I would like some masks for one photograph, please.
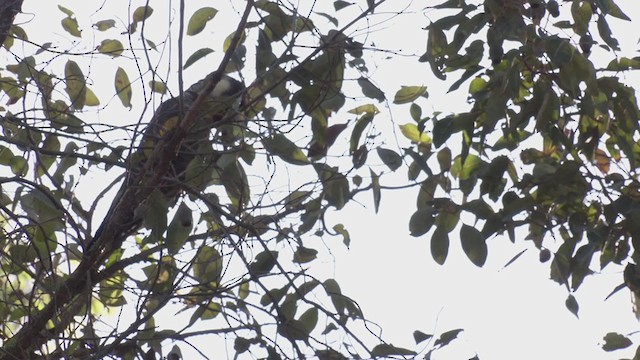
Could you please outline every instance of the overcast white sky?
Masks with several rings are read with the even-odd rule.
[[[576,319],[564,306],[567,291],[548,279],[549,264],[539,264],[537,252],[531,249],[507,269],[501,270],[508,260],[522,250],[533,246],[523,240],[513,245],[505,239],[496,238],[489,241],[489,258],[483,269],[478,269],[469,262],[454,238],[445,266],[439,266],[431,259],[428,237],[414,238],[409,236],[408,221],[415,208],[415,190],[395,193],[384,192],[379,214],[374,215],[368,193],[358,198],[367,208],[354,204],[330,218],[347,226],[352,238],[350,250],[345,249],[338,238],[325,239],[335,257],[323,259],[325,272],[339,281],[344,292],[358,301],[367,318],[381,325],[386,339],[399,346],[413,347],[412,331],[418,329],[427,333],[437,333],[456,328],[466,329],[459,340],[435,355],[434,359],[467,359],[477,353],[481,360],[542,359],[560,359],[565,358],[607,360],[633,356],[634,347],[608,355],[598,347],[603,335],[610,331],[629,333],[638,330],[638,322],[632,314],[628,290],[623,290],[604,303],[605,296],[622,281],[621,269],[611,266],[603,273],[588,277],[576,296],[580,305],[580,320]],[[394,57],[388,60],[378,54],[375,70],[371,62],[372,76],[390,96],[402,85],[428,85],[431,98],[422,103],[425,112],[434,110],[447,111],[459,110],[465,101],[465,86],[456,94],[444,94],[448,86],[433,79],[427,64],[418,64],[414,58]],[[420,9],[424,2],[406,2],[414,12],[379,25],[370,37],[378,47],[419,55],[425,48],[426,32],[417,31],[428,24],[428,19]],[[24,8],[37,14],[37,21],[42,21],[41,11],[50,11],[54,38],[64,44],[70,38],[57,25],[63,16],[55,7],[55,3],[26,1]],[[635,49],[638,33],[638,26],[612,21],[615,34],[628,49]],[[640,7],[635,0],[617,0],[618,4],[634,20],[640,21]],[[79,14],[83,6],[90,15],[100,6],[91,2],[59,1]],[[225,17],[219,15],[214,21],[216,26],[205,30],[225,37],[234,24],[224,24]],[[391,124],[401,124],[409,121],[407,108],[395,109]],[[199,4],[223,8],[226,2],[188,1],[189,8],[196,9]],[[107,9],[94,15],[93,21],[101,20],[109,14]],[[44,32],[42,41],[51,41],[51,32]],[[380,20],[389,18],[382,8],[378,15]],[[104,97],[110,98],[112,89],[110,85],[105,90]],[[103,68],[97,66],[94,70],[96,79]],[[143,5],[144,1],[135,1],[131,8]],[[105,73],[111,85],[112,71]],[[218,26],[226,26],[225,31],[216,31]],[[389,138],[388,143],[395,147],[394,138]],[[30,33],[30,37],[37,41],[38,35]],[[640,341],[640,336],[631,336],[633,340]],[[127,1],[117,0],[122,7]],[[428,13],[435,20],[436,13]]]

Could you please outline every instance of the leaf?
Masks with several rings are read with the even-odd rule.
[[[176,255],[184,245],[190,234],[193,228],[193,218],[191,209],[183,202],[178,208],[168,228],[165,242],[167,246],[168,253],[172,255]]]
[[[294,253],[293,260],[294,264],[295,263],[301,264],[310,262],[317,258],[317,255],[318,251],[314,249],[307,248],[302,246],[299,246]]]
[[[150,229],[153,235],[160,237],[167,227],[167,210],[169,206],[166,198],[160,190],[154,189],[153,191],[140,207],[135,210],[138,211],[142,211],[142,214],[136,214],[142,216],[145,226]]]
[[[212,282],[219,282],[224,268],[224,264],[222,256],[218,250],[212,246],[202,246],[199,250],[193,262],[193,276],[200,284],[208,284]]]
[[[73,11],[67,8],[60,5],[58,5],[58,9],[68,16],[69,17],[74,17],[75,15]]]
[[[449,147],[445,147],[440,150],[437,154],[437,158],[441,171],[444,172],[449,171],[451,167],[452,153],[450,148]]]
[[[263,145],[268,152],[279,157],[283,160],[294,165],[306,165],[310,163],[309,159],[297,145],[291,141],[283,134],[278,133],[262,139]]]
[[[570,293],[565,301],[565,305],[569,311],[573,314],[578,318],[579,305],[576,300],[574,296]]]
[[[299,321],[302,326],[303,330],[307,335],[311,333],[316,326],[318,321],[318,310],[316,307],[312,307],[307,310],[300,316]]]
[[[75,18],[67,17],[61,20],[61,24],[64,30],[68,32],[72,36],[80,38],[81,36],[81,31],[79,28],[78,22]]]
[[[463,329],[454,329],[441,334],[439,338],[435,341],[434,346],[435,347],[439,346],[442,347],[447,345],[458,337],[459,333],[463,331]]]
[[[350,142],[350,151],[352,154],[358,149],[361,136],[363,132],[373,119],[376,114],[367,112],[357,120],[351,135]]]
[[[336,0],[338,1],[334,1],[333,5],[335,10],[337,11],[354,4],[346,1],[338,0]]]
[[[344,174],[340,173],[337,168],[332,168],[325,164],[314,164],[314,167],[319,176],[323,186],[324,197],[327,202],[338,209],[342,208],[350,198],[349,186],[349,182]]]
[[[370,173],[372,180],[372,186],[371,184],[372,189],[374,205],[375,213],[378,213],[380,203],[381,199],[381,189],[379,179],[379,175],[377,175],[374,171],[370,169]]]
[[[196,51],[191,55],[189,57],[185,62],[183,66],[183,70],[187,68],[200,59],[213,52],[215,51],[209,48],[201,48]]]
[[[409,228],[411,236],[417,237],[426,234],[434,224],[435,220],[434,213],[435,215],[436,211],[433,207],[426,207],[417,210],[411,217],[409,223]]]
[[[93,27],[100,31],[105,31],[111,28],[115,27],[116,23],[115,20],[109,19],[105,20],[103,20],[99,21],[94,24],[93,23]]]
[[[85,77],[82,71],[76,62],[69,60],[65,66],[66,91],[74,108],[81,109],[85,106],[87,88],[86,86]]]
[[[195,11],[189,20],[187,28],[187,35],[193,36],[201,32],[205,27],[208,21],[209,21],[215,17],[218,11],[211,7],[204,7]]]
[[[103,54],[109,55],[115,58],[120,56],[124,51],[124,47],[122,43],[118,40],[114,39],[104,39],[98,47],[98,51]]]
[[[431,138],[425,133],[420,131],[420,130],[416,124],[408,123],[403,125],[399,125],[402,133],[405,137],[415,143],[427,145],[430,145],[432,142]]]
[[[433,258],[438,264],[443,265],[446,260],[448,254],[449,244],[449,240],[448,231],[442,227],[437,227],[432,236],[431,241],[431,253]]]
[[[167,92],[167,88],[165,84],[162,81],[152,80],[148,83],[151,88],[153,92],[158,92],[156,93],[164,94]]]
[[[278,251],[263,251],[256,256],[254,261],[249,265],[249,271],[251,275],[256,276],[265,275],[269,273],[277,263]]]
[[[420,343],[433,337],[433,335],[424,333],[418,330],[416,330],[413,332],[413,336],[417,346]]]
[[[333,230],[337,232],[339,234],[343,236],[343,244],[348,248],[349,248],[351,239],[350,240],[350,235],[348,231],[344,226],[343,224],[337,224],[333,226]]]
[[[402,166],[402,157],[394,151],[389,149],[381,148],[383,147],[379,147],[375,150],[377,150],[378,155],[385,165],[392,171],[396,170]]]
[[[381,102],[385,100],[385,96],[383,92],[375,85],[368,79],[364,77],[360,77],[358,80],[358,83],[360,86],[364,95],[370,98],[375,99]]]
[[[133,21],[136,22],[141,22],[145,20],[151,16],[154,10],[149,6],[143,6],[136,8],[133,13]]]
[[[131,100],[132,96],[132,90],[130,82],[128,76],[126,72],[122,67],[118,67],[115,77],[114,82],[116,92],[120,100],[125,107],[132,108]]]
[[[463,163],[461,159],[461,156],[457,156],[454,160],[454,162],[451,168],[451,174],[455,177],[461,180],[466,180],[480,168],[483,163],[481,159],[477,156],[473,154],[469,154]]]
[[[394,104],[403,104],[412,102],[422,96],[427,96],[427,86],[402,86],[400,90],[395,93],[394,100]]]
[[[603,350],[608,352],[629,347],[632,343],[632,341],[623,335],[617,333],[609,332],[603,338],[605,342],[602,346]]]
[[[390,344],[379,344],[374,347],[371,351],[371,356],[375,358],[376,357],[388,357],[396,355],[403,356],[414,356],[418,354],[413,351],[407,349],[396,347]]]
[[[462,247],[464,252],[474,265],[481,267],[485,264],[488,252],[485,238],[480,231],[475,228],[465,224],[463,224],[460,230],[460,235]]]
[[[87,88],[86,91],[85,105],[88,106],[96,106],[100,105],[100,102],[95,93],[89,88]]]

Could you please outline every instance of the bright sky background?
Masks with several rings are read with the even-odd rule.
[[[621,291],[605,302],[606,295],[622,281],[621,268],[610,265],[603,273],[588,277],[576,295],[580,306],[579,321],[564,307],[567,290],[548,279],[549,263],[539,264],[537,253],[531,244],[522,240],[513,245],[506,238],[495,238],[489,241],[489,258],[483,269],[478,269],[468,261],[456,239],[452,236],[449,257],[443,267],[431,260],[428,237],[414,238],[409,236],[408,221],[415,208],[416,189],[399,192],[383,192],[380,213],[374,214],[369,192],[356,197],[366,208],[357,204],[350,204],[345,211],[331,215],[329,219],[346,225],[351,234],[352,241],[350,250],[345,249],[339,238],[324,238],[335,258],[323,258],[324,266],[320,271],[336,278],[346,294],[357,300],[368,319],[382,326],[384,338],[398,346],[413,348],[412,332],[417,329],[427,333],[437,333],[457,328],[466,329],[459,339],[433,356],[435,360],[466,359],[476,354],[483,360],[586,359],[604,360],[634,357],[634,347],[608,354],[599,348],[602,338],[609,331],[630,333],[638,330],[638,322],[633,315],[628,290]],[[421,103],[425,113],[435,110],[446,111],[461,110],[465,103],[465,84],[455,94],[445,94],[448,85],[438,81],[432,76],[427,64],[419,64],[414,57],[407,58],[377,54],[377,63],[368,63],[374,80],[391,96],[402,85],[428,85],[431,98]],[[378,25],[370,37],[378,48],[402,51],[406,54],[420,55],[425,50],[427,33],[419,30],[428,24],[428,18],[437,19],[437,13],[421,11],[424,2],[404,3],[410,5],[409,13]],[[640,6],[635,0],[617,0],[623,10],[638,23],[631,24],[610,20],[615,35],[621,41],[623,49],[635,49],[639,34],[636,30],[640,25]],[[58,25],[64,15],[55,8],[56,2],[25,1],[24,12],[36,12],[38,22],[42,21],[41,12],[50,10],[54,40],[65,44],[70,37]],[[409,122],[408,107],[394,109],[393,118],[378,117],[375,121],[396,125]],[[225,17],[220,14],[213,21],[216,25],[206,30],[225,36],[235,24],[224,25]],[[222,8],[227,1],[188,1],[193,10],[200,4]],[[51,31],[40,34],[28,33],[33,40],[53,41]],[[76,1],[59,1],[79,14],[84,3]],[[506,269],[501,269],[514,255],[527,248],[527,252]],[[102,64],[96,61],[93,77],[99,79]],[[106,9],[94,16],[92,22],[108,17]],[[383,9],[378,12],[381,21],[392,16]],[[102,98],[109,98],[113,87],[107,86]],[[322,247],[321,239],[310,239],[310,244]],[[400,169],[398,176],[400,180],[406,179],[405,169]],[[105,4],[116,2],[123,5],[129,2],[118,0],[107,0]],[[132,9],[145,3],[137,0],[131,5]],[[397,146],[389,136],[387,146]],[[110,82],[114,71],[105,72]],[[228,26],[222,31],[215,31],[217,26]],[[216,49],[217,60],[223,52]],[[640,337],[632,336],[633,341],[640,341]],[[90,12],[96,10],[92,1]],[[212,349],[211,354],[221,353]]]

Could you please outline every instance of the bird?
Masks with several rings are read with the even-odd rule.
[[[242,82],[222,73],[219,80],[204,101],[196,110],[195,118],[185,137],[178,147],[177,152],[171,161],[168,172],[163,174],[163,181],[157,188],[164,196],[169,206],[173,206],[177,201],[183,189],[182,185],[187,179],[188,167],[191,162],[197,159],[202,145],[208,145],[211,150],[211,144],[205,144],[209,139],[209,134],[213,128],[224,120],[235,120],[243,117],[240,111],[240,104],[245,88]],[[212,72],[204,78],[192,85],[179,96],[168,99],[159,105],[149,123],[143,131],[139,144],[127,159],[127,169],[124,182],[115,197],[103,221],[94,234],[88,248],[100,236],[110,221],[115,210],[129,187],[143,187],[148,179],[155,174],[153,170],[157,164],[149,163],[150,157],[163,138],[167,138],[180,122],[182,118],[191,108],[200,94],[218,73]],[[142,226],[143,216],[134,210],[132,216],[127,220],[126,231],[118,236],[132,234]],[[143,202],[136,199],[135,203],[138,207]]]

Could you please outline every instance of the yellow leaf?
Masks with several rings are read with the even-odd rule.
[[[407,138],[413,142],[421,144],[431,144],[432,142],[431,138],[425,133],[420,131],[416,124],[407,123],[399,126],[403,135]]]

